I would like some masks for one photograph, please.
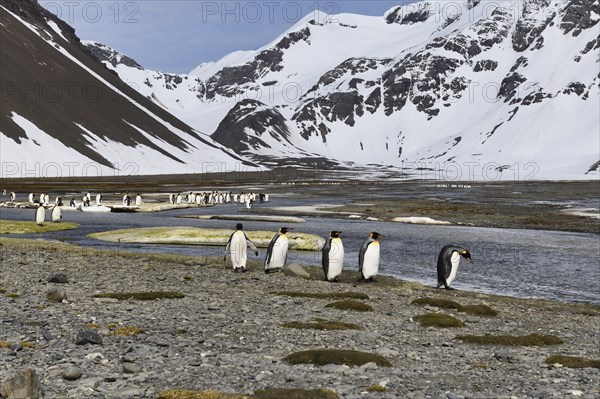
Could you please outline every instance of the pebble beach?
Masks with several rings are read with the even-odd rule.
[[[259,390],[278,388],[324,389],[340,398],[600,398],[600,370],[594,360],[600,359],[600,307],[590,305],[506,297],[455,290],[439,290],[419,284],[380,276],[374,284],[356,283],[357,271],[346,271],[337,285],[324,281],[320,268],[305,268],[295,273],[263,274],[259,261],[251,262],[249,273],[234,273],[222,259],[101,251],[54,242],[2,238],[0,242],[0,385],[19,370],[33,369],[47,398],[153,398],[171,389],[212,390],[251,397]],[[291,364],[287,357],[302,350],[353,350],[381,357],[390,364],[382,366],[370,360],[361,365],[338,364],[335,358],[325,365]],[[538,334],[553,336],[563,343],[538,346],[465,343],[459,336],[523,336]],[[98,294],[148,293],[153,292],[178,293],[177,297],[148,300],[97,298]],[[455,317],[461,326],[445,328],[420,324],[418,316],[434,313]],[[371,311],[327,307],[336,300],[333,294],[354,296]],[[592,367],[573,368],[547,360],[556,354],[590,359]],[[466,312],[470,305],[486,305],[496,316]],[[331,321],[353,329],[333,330],[321,328]],[[302,328],[290,328],[290,322],[300,322]],[[438,307],[431,299],[443,299]]]

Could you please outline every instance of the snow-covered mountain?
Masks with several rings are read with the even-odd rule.
[[[44,9],[34,0],[0,0],[0,75],[2,90],[2,102],[0,112],[0,154],[2,166],[0,177],[41,177],[95,175],[195,173],[207,171],[240,170],[253,164],[180,120],[172,114],[121,81],[115,73],[105,67],[82,45],[71,27]],[[128,65],[132,68],[142,68],[124,57],[114,60],[115,64]]]
[[[199,131],[209,132],[216,141],[256,160],[331,160],[352,165],[388,165],[421,172],[424,177],[508,179],[543,178],[591,178],[597,175],[600,158],[600,99],[599,48],[600,0],[531,0],[446,2],[436,0],[395,7],[381,17],[344,14],[328,15],[315,11],[263,48],[253,51],[235,52],[216,62],[201,65],[188,75],[175,75],[145,70],[135,63],[118,61],[125,58],[97,44],[86,43],[89,49],[102,48],[107,52],[101,59],[141,93]]]

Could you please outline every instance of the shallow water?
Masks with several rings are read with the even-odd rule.
[[[419,281],[427,285],[435,285],[437,255],[442,246],[451,243],[467,246],[473,255],[475,263],[461,262],[457,278],[453,284],[454,288],[512,296],[542,298],[564,301],[600,304],[600,239],[598,235],[534,230],[519,230],[450,226],[434,226],[302,216],[307,222],[291,224],[296,230],[325,236],[331,230],[341,230],[346,255],[345,270],[357,270],[359,248],[369,232],[376,231],[384,235],[381,241],[381,262],[380,273],[405,279]],[[194,214],[248,214],[248,210],[238,205],[226,204],[208,208],[183,209],[156,213],[119,213],[97,214],[67,210],[63,212],[63,220],[82,224],[78,229],[47,234],[43,237],[91,247],[146,252],[163,252],[190,255],[222,255],[223,248],[217,247],[125,244],[104,242],[86,237],[89,233],[121,228],[164,226],[194,226],[210,228],[233,228],[235,221],[184,219],[175,216]],[[302,198],[296,195],[272,195],[272,201],[255,207],[306,206],[323,203],[340,204],[348,201],[343,199]],[[288,262],[310,265],[320,265],[320,253],[290,251]],[[36,210],[1,208],[0,218],[32,221]],[[245,230],[276,230],[282,225],[271,222],[244,221]],[[265,250],[261,249],[260,259],[264,259]]]

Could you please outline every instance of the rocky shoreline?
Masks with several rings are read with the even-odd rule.
[[[329,388],[340,398],[600,398],[600,370],[596,368],[572,368],[545,362],[552,355],[580,356],[600,359],[600,308],[596,306],[506,297],[461,291],[440,290],[381,276],[375,284],[357,284],[355,271],[345,273],[340,284],[323,282],[319,268],[308,268],[309,279],[280,274],[264,275],[258,263],[251,263],[249,273],[235,274],[219,260],[201,257],[122,253],[83,248],[52,242],[1,238],[0,243],[0,340],[7,348],[0,347],[0,385],[18,370],[34,369],[47,398],[151,398],[168,389],[214,390],[252,396],[257,390],[269,388]],[[352,367],[336,364],[317,366],[310,364],[291,365],[282,359],[293,353],[312,349],[334,349],[353,350],[383,356],[393,367],[379,366],[372,362]],[[460,335],[524,336],[530,334],[548,334],[562,339],[564,344],[541,346],[478,345],[455,339]],[[350,292],[369,297],[359,301],[370,306],[373,311],[342,310],[327,306],[333,299],[285,295],[293,292],[330,294]],[[411,304],[418,298],[448,299],[463,305],[487,305],[499,314],[490,316],[465,313],[456,308]],[[97,294],[159,291],[178,292],[184,297],[143,301],[92,297]],[[425,327],[413,320],[415,316],[438,312],[461,320],[463,327],[445,328]],[[353,324],[361,329],[327,330],[289,328],[282,325],[290,322],[321,323],[326,321]],[[75,344],[82,330],[99,336],[102,343]],[[66,295],[65,301],[54,302],[47,295],[52,289],[56,293]],[[68,283],[50,283],[48,278],[64,273]]]

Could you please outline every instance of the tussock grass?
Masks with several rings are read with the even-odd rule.
[[[358,292],[350,292],[352,291],[344,292],[316,293],[311,292],[279,291],[281,292],[272,292],[272,294],[276,295],[294,297],[300,297],[320,299],[369,299],[369,296],[366,294]]]
[[[287,356],[283,360],[290,364],[313,364],[318,366],[322,366],[328,364],[333,364],[353,366],[360,366],[367,363],[373,362],[382,367],[392,367],[392,364],[385,358],[379,355],[352,350],[326,349],[320,349],[316,350],[312,350],[297,352]]]
[[[286,328],[301,329],[310,329],[327,331],[336,330],[359,330],[362,328],[355,324],[332,321],[328,321],[324,321],[308,322],[292,322],[284,323],[282,326]]]
[[[468,305],[462,306],[457,310],[460,312],[466,313],[471,315],[484,316],[492,317],[497,316],[498,312],[487,305]]]
[[[353,300],[341,300],[343,301],[338,301],[330,303],[325,306],[328,308],[332,308],[340,310],[351,310],[364,312],[373,311],[373,308],[369,305],[359,301]]]
[[[600,360],[596,359],[591,359],[584,357],[580,357],[561,355],[554,355],[547,358],[545,362],[547,364],[561,364],[566,367],[573,368],[595,368],[600,369]]]
[[[178,292],[162,291],[156,292],[145,292],[123,293],[113,293],[99,294],[93,295],[93,298],[110,298],[120,300],[145,300],[168,299],[178,299],[183,298],[186,296]]]
[[[370,386],[367,389],[368,392],[385,392],[386,390],[387,389],[383,386],[378,384],[374,384]]]
[[[20,343],[21,347],[29,349],[34,349],[36,348],[35,343],[27,341],[21,341]]]
[[[254,398],[259,399],[338,399],[339,397],[334,391],[327,389],[310,389],[288,388],[267,388],[269,389],[258,390],[254,392]]]
[[[0,349],[9,349],[10,347],[10,343],[7,341],[0,341]]]
[[[7,293],[6,296],[7,298],[11,298],[16,299],[21,297],[21,295],[17,293]]]
[[[517,346],[536,346],[540,347],[544,346],[559,345],[564,343],[564,340],[558,337],[551,335],[544,335],[536,333],[524,336],[512,336],[508,335],[498,336],[488,335],[482,336],[468,335],[458,336],[455,338],[462,341],[465,343],[470,343],[484,345],[494,345]]]
[[[439,298],[424,297],[422,298],[418,298],[412,301],[411,304],[423,306],[427,305],[447,309],[460,309],[461,305],[455,301]]]
[[[158,394],[157,399],[250,399],[249,397],[240,395],[232,394],[228,394],[216,391],[198,391],[186,390],[174,389],[161,392]]]
[[[413,320],[426,327],[450,328],[459,327],[464,327],[464,323],[458,319],[452,316],[440,313],[427,313],[429,314],[414,316]]]

